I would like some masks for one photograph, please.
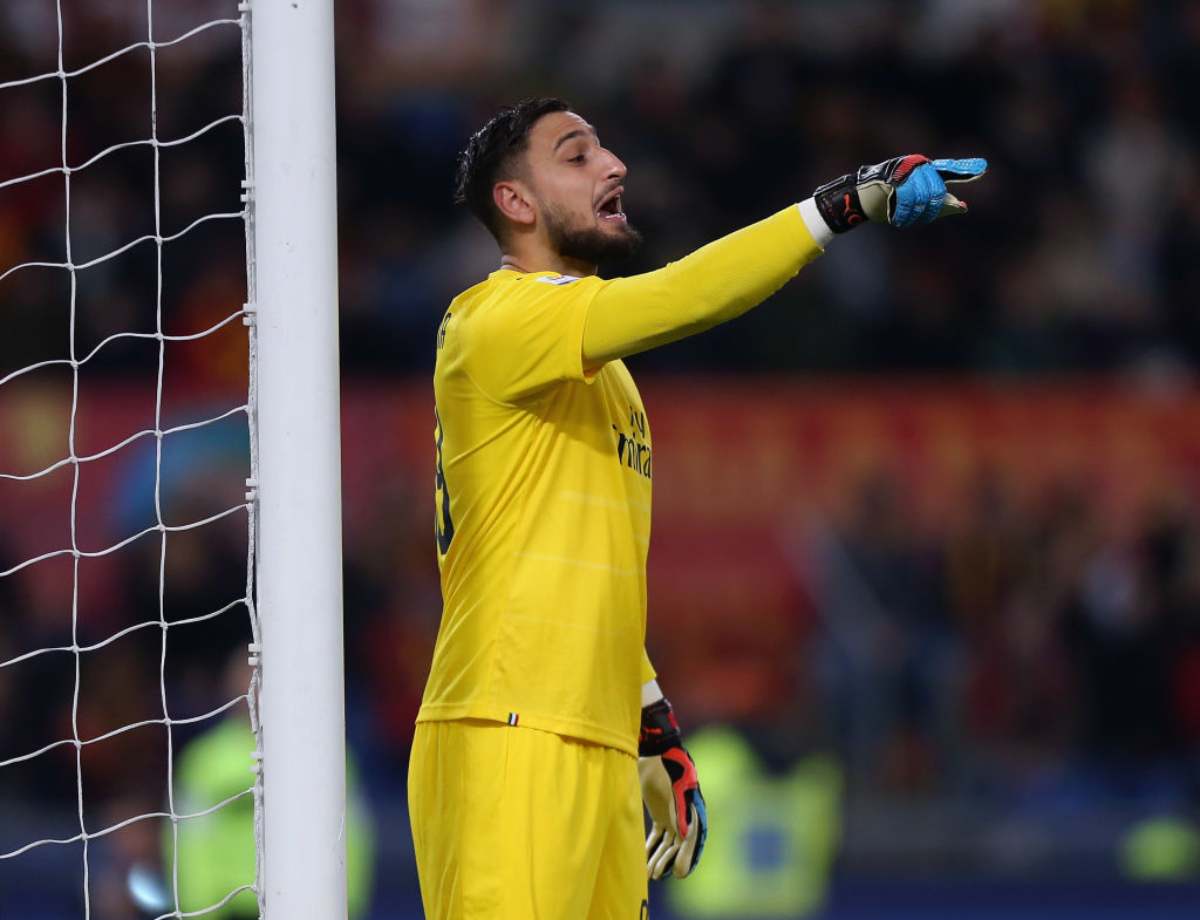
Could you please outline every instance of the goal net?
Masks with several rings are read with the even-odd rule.
[[[344,751],[342,738],[335,243],[332,185],[332,3],[220,0],[7,0],[0,9],[0,567],[0,917],[268,917],[344,915]]]

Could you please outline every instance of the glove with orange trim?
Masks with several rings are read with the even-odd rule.
[[[646,841],[647,869],[650,879],[658,879],[671,871],[677,879],[688,876],[699,863],[707,837],[707,813],[693,760],[681,743],[680,731],[669,701],[662,699],[642,709],[642,723],[639,741],[639,769],[643,798],[652,826]]]
[[[984,158],[944,159],[932,160],[922,155],[914,154],[894,158],[879,164],[861,167],[854,173],[843,176],[818,188],[812,196],[819,212],[833,233],[845,232],[869,220],[901,229],[931,222],[940,217],[967,213],[966,203],[947,190],[947,185],[971,182],[981,178],[989,166]]]

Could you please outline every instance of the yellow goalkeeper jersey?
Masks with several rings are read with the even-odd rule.
[[[644,407],[631,375],[619,359],[587,375],[582,364],[582,336],[589,303],[604,283],[599,279],[499,270],[452,301],[439,330],[434,380],[436,409],[436,533],[444,608],[431,671],[417,721],[474,718],[504,721],[577,737],[636,753],[641,685],[654,675],[643,653],[646,616],[646,563],[651,521],[652,441]]]
[[[620,357],[690,335],[743,313],[775,291],[822,251],[794,205],[650,273],[607,280],[501,269],[454,299],[439,328],[434,382],[436,406],[436,531],[443,600],[442,619],[418,721],[478,718],[540,728],[636,753],[642,684],[655,676],[645,652],[646,570],[654,464],[651,433],[637,388]],[[599,370],[584,372],[585,340]]]

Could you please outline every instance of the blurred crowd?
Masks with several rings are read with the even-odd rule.
[[[1116,0],[984,0],[652,3],[412,2],[364,5],[345,17],[339,40],[384,67],[347,68],[341,72],[346,341],[349,364],[428,366],[427,315],[495,263],[490,243],[446,203],[455,151],[499,104],[526,94],[553,93],[570,100],[629,167],[627,211],[648,239],[644,251],[621,272],[650,269],[808,194],[817,184],[857,167],[911,149],[938,155],[985,155],[993,165],[987,180],[964,190],[979,217],[900,238],[874,232],[843,240],[770,304],[718,334],[671,346],[641,360],[640,365],[669,369],[1046,372],[1123,371],[1160,376],[1186,375],[1200,355],[1195,309],[1200,283],[1192,254],[1200,240],[1200,114],[1191,88],[1199,77],[1200,14],[1195,3]]]
[[[1069,372],[1111,375],[1149,395],[1185,391],[1200,360],[1200,101],[1200,3],[1120,0],[992,0],[590,3],[549,0],[338,0],[342,350],[349,391],[418,402],[432,365],[435,328],[448,300],[495,267],[494,244],[449,198],[456,151],[500,103],[531,94],[567,97],[629,167],[627,211],[648,242],[623,272],[647,270],[804,196],[825,179],[904,151],[988,157],[991,173],[964,193],[975,214],[903,237],[879,230],[847,236],[768,304],[730,326],[631,360],[636,375],[768,371],[822,376],[980,373],[1047,382]],[[853,484],[841,498],[852,511],[811,518],[799,539],[805,559],[779,629],[746,608],[737,619],[759,674],[738,713],[723,712],[696,683],[722,667],[715,643],[683,638],[689,657],[672,652],[673,636],[717,625],[651,610],[651,651],[685,720],[734,719],[768,762],[786,764],[817,748],[841,755],[853,800],[893,799],[1050,819],[1122,809],[1193,814],[1200,805],[1200,471],[1195,462],[1128,520],[1115,521],[1083,484],[1066,477],[1034,495],[1017,495],[983,468],[955,514],[932,518],[913,502],[905,476],[883,472]],[[369,420],[347,426],[346,607],[350,733],[378,807],[402,809],[404,763],[440,611],[430,518],[432,461],[378,462]],[[156,196],[167,234],[210,212],[238,210],[242,128],[224,123],[193,143],[162,152],[157,197],[150,151],[122,151],[72,178],[72,258],[93,259],[154,228]],[[163,328],[195,333],[240,308],[245,289],[240,222],[231,220],[164,248]],[[176,139],[241,108],[237,29],[216,29],[158,53],[159,136]],[[68,162],[75,166],[112,144],[149,136],[149,57],[140,51],[69,81]],[[0,377],[33,361],[67,357],[70,289],[60,271],[31,268],[0,280]],[[0,671],[0,760],[71,734],[74,664],[60,655]],[[156,270],[151,246],[78,273],[78,355],[119,331],[154,331]],[[0,661],[36,647],[70,643],[70,569],[52,561],[0,581]],[[208,527],[173,558],[164,603],[175,619],[218,608],[244,592],[244,527]],[[0,92],[0,182],[60,164],[61,87],[57,80]],[[0,188],[0,273],[21,262],[65,259],[63,182],[60,174]],[[158,612],[158,544],[144,543],[97,565],[80,619],[87,642]],[[107,680],[96,671],[76,715],[87,728],[154,716],[139,708],[158,685],[159,635],[106,650]],[[217,665],[248,637],[241,609],[197,632],[166,673],[169,695],[194,713],[221,702]],[[144,0],[64,4],[64,63],[77,68],[145,35]],[[42,0],[7,0],[0,12],[0,82],[56,69],[57,29]],[[89,753],[95,786],[151,811],[163,793],[159,736]],[[177,406],[244,382],[244,339],[221,339],[218,352],[173,352]],[[0,810],[17,799],[75,810],[74,751],[62,750],[35,769],[0,770]],[[117,341],[86,368],[88,387],[152,379],[157,355]],[[237,16],[234,2],[157,0],[156,35],[171,38],[210,17]],[[0,572],[24,558],[20,518],[0,520]],[[119,496],[87,505],[120,525],[130,518]],[[66,374],[26,384],[61,405]],[[218,462],[236,491],[245,470],[228,457]],[[399,831],[380,840],[384,856],[406,845]],[[6,402],[0,387],[0,424],[19,418]],[[957,840],[947,831],[941,855],[951,861]],[[62,481],[41,496],[64,498]]]
[[[981,473],[956,523],[931,529],[920,526],[901,483],[883,475],[864,482],[849,520],[818,537],[821,604],[830,635],[815,659],[832,694],[828,710],[869,787],[903,795],[945,794],[1061,813],[1082,803],[1098,809],[1111,800],[1132,803],[1148,812],[1200,803],[1200,579],[1197,575],[1200,538],[1193,502],[1166,498],[1140,510],[1140,520],[1126,533],[1113,533],[1085,489],[1070,481],[1058,482],[1034,503],[1017,499],[998,478]]]
[[[939,0],[897,5],[886,0],[610,3],[533,0],[346,0],[338,5],[343,348],[348,374],[425,373],[433,362],[427,340],[443,305],[496,263],[491,241],[449,202],[455,157],[468,135],[503,103],[529,94],[559,94],[572,102],[629,167],[627,210],[648,241],[624,272],[650,269],[804,196],[825,179],[903,151],[985,155],[993,165],[987,180],[966,190],[979,217],[900,237],[875,232],[848,237],[764,308],[716,335],[681,343],[641,359],[646,367],[695,370],[970,371],[1019,374],[1073,371],[1121,371],[1173,379],[1187,375],[1200,355],[1195,309],[1200,283],[1192,253],[1200,241],[1200,116],[1191,87],[1199,78],[1200,11],[1186,0]],[[157,53],[159,135],[178,138],[241,106],[235,29],[215,29]],[[76,164],[109,145],[149,135],[149,58],[139,51],[69,81],[68,159]],[[75,254],[96,255],[154,215],[149,153],[132,149],[74,177]],[[177,230],[218,202],[236,203],[241,128],[231,124],[198,143],[163,152],[162,185],[165,229]],[[0,173],[13,177],[57,165],[61,91],[51,82],[6,91]],[[64,228],[60,176],[0,190],[0,255],[5,263],[61,253]],[[109,0],[70,8],[64,16],[64,61],[74,68],[146,35],[144,3]],[[55,23],[40,0],[15,0],[0,11],[1,81],[54,70]],[[238,254],[232,245],[170,265],[167,304],[201,300]],[[155,34],[172,38],[210,17],[235,16],[233,2],[157,3]],[[152,266],[132,258],[111,267],[102,294],[110,304],[136,300]],[[0,346],[5,367],[55,333],[58,316],[45,316]],[[13,277],[15,304],[44,295]]]

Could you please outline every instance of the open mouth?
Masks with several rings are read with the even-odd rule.
[[[606,221],[625,221],[626,217],[623,210],[622,199],[623,188],[618,187],[603,198],[597,208],[597,214],[600,219]]]

